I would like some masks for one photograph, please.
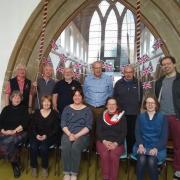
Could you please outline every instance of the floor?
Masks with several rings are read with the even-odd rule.
[[[6,161],[2,160],[0,160],[0,180],[15,180],[15,177],[14,179],[13,174],[10,163]],[[91,159],[89,169],[89,180],[95,180],[95,173],[97,169],[97,180],[101,180],[102,178],[100,172],[101,174],[99,167],[96,167],[96,159],[94,153],[92,156],[91,154]],[[60,174],[59,176],[55,176],[54,173],[54,163],[53,158],[55,157],[51,155],[50,160],[50,162],[49,177],[46,179],[51,180],[62,180],[63,178],[62,169],[62,165],[60,165]],[[80,173],[78,179],[79,180],[86,180],[87,174],[87,160],[84,158],[82,158],[81,166],[80,169]],[[124,162],[121,162],[121,167],[119,171],[119,179],[117,180],[127,180],[126,165],[126,161],[122,161]],[[30,167],[29,169],[27,175],[25,170],[24,170],[20,178],[17,179],[21,180],[31,180],[33,179],[31,176]],[[131,165],[129,169],[129,180],[136,180],[135,173],[135,169],[133,164],[131,162]],[[168,164],[168,180],[172,180],[172,168],[171,164]],[[21,160],[25,163],[27,159],[23,152]],[[34,179],[41,180],[43,180],[43,179],[40,174],[39,177]],[[160,177],[159,180],[163,180],[163,176],[162,175],[158,176]],[[146,178],[147,180],[149,179],[147,178]]]

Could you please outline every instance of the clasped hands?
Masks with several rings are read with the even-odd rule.
[[[139,154],[147,154],[147,152],[146,148],[143,148],[145,147],[141,144],[140,144],[138,149],[137,152]],[[153,148],[149,150],[148,155],[155,156],[157,156],[158,151],[157,148]]]
[[[117,142],[113,142],[105,140],[102,141],[105,146],[106,146],[107,150],[114,150],[118,145],[118,143]]]
[[[70,133],[68,136],[70,141],[74,141],[78,139],[80,137],[76,134]]]

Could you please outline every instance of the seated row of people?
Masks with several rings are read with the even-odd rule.
[[[10,97],[10,104],[4,108],[0,116],[0,156],[10,160],[12,165],[15,177],[20,177],[20,164],[18,154],[18,148],[19,144],[24,143],[27,136],[27,132],[29,129],[30,159],[33,177],[37,177],[38,173],[37,171],[38,167],[37,160],[38,153],[40,154],[42,162],[42,176],[47,177],[48,175],[48,157],[49,147],[58,142],[57,137],[60,130],[58,113],[52,109],[52,102],[50,96],[42,96],[41,101],[42,108],[37,110],[30,118],[27,111],[21,103],[22,97],[20,91],[14,91]],[[142,180],[143,179],[145,167],[147,166],[151,180],[158,180],[158,172],[157,163],[165,160],[166,156],[167,128],[167,121],[164,116],[159,111],[159,104],[155,97],[151,96],[147,96],[143,103],[145,111],[138,116],[136,126],[136,142],[134,146],[134,154],[137,159],[137,179]],[[92,128],[93,115],[90,108],[83,103],[84,97],[83,93],[81,89],[73,90],[73,103],[66,107],[62,113],[61,122],[61,126],[63,133],[61,143],[62,159],[64,171],[64,180],[76,180],[79,172],[79,168],[82,150],[88,148],[90,141],[90,132]],[[116,180],[118,176],[119,162],[119,158],[124,152],[124,144],[126,137],[127,129],[126,120],[124,115],[124,111],[119,108],[116,98],[110,96],[106,101],[106,108],[101,117],[97,122],[97,136],[96,147],[97,151],[100,155],[102,174],[104,180]]]

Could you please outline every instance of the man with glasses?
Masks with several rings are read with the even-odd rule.
[[[134,69],[132,65],[129,65],[124,68],[124,77],[117,81],[114,88],[114,96],[117,98],[120,108],[125,111],[126,118],[127,122],[127,139],[126,137],[127,143],[127,148],[128,154],[131,154],[132,153],[132,149],[135,142],[135,127],[137,115],[139,113],[142,99],[142,88],[141,83],[138,83],[138,81],[134,76]]]
[[[155,92],[157,97],[160,102],[160,111],[162,111],[166,116],[168,120],[169,124],[170,135],[171,135],[173,141],[174,151],[174,158],[173,162],[174,172],[174,179],[176,180],[176,179],[180,180],[180,139],[179,141],[180,133],[180,73],[176,71],[176,61],[174,57],[170,56],[165,56],[160,60],[160,64],[165,75],[163,76],[158,80],[157,81],[155,85]]]

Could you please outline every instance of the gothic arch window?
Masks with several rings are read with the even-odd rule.
[[[100,59],[106,62],[111,63],[114,67],[115,71],[119,71],[120,66],[136,62],[136,49],[135,45],[136,19],[136,15],[121,3],[118,1],[106,0],[102,0],[97,7],[93,8],[95,9],[90,22],[89,31],[88,62],[89,64],[96,60]],[[141,55],[148,53],[149,55],[153,55],[153,51],[152,46],[155,41],[155,38],[145,25],[142,23],[141,49]],[[161,56],[163,50],[159,49]]]
[[[105,39],[104,56],[107,57],[116,57],[117,55],[117,38],[118,40],[117,36],[118,34],[117,19],[113,9],[110,12],[106,22],[105,31]]]
[[[92,17],[90,25],[89,34],[89,43],[88,58],[88,62],[91,63],[95,60],[94,59],[98,57],[100,52],[101,44],[101,24],[99,16],[97,12],[98,11],[95,11]]]

